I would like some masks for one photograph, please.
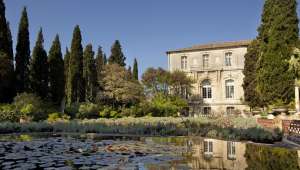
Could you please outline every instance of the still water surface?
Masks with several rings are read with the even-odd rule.
[[[106,161],[107,165],[100,167],[101,169],[125,169],[158,170],[184,170],[192,169],[237,170],[295,170],[299,169],[300,156],[300,150],[275,147],[267,145],[254,144],[243,142],[228,141],[195,137],[157,137],[103,136],[92,134],[67,134],[56,136],[41,134],[31,134],[29,135],[4,135],[0,136],[0,151],[8,153],[0,153],[0,169],[8,167],[2,163],[8,162],[4,158],[13,152],[13,149],[7,150],[7,143],[13,142],[13,147],[24,148],[25,144],[29,149],[16,154],[20,157],[18,154],[31,152],[30,154],[36,154],[32,152],[46,152],[48,157],[54,156],[69,154],[66,158],[59,158],[66,162],[70,161],[71,157],[70,146],[81,151],[83,146],[89,146],[94,148],[97,143],[97,152],[87,153],[89,151],[77,152],[73,153],[81,156],[74,157],[71,164],[67,164],[74,169],[79,169],[83,166],[74,166],[74,161],[81,160],[88,160],[84,157],[98,161],[96,156],[102,156],[100,161]],[[30,163],[31,159],[20,160],[20,165]],[[113,157],[121,156],[126,158],[121,162]],[[89,164],[89,166],[84,166],[85,168],[98,167],[95,165]],[[35,151],[35,147],[37,148],[46,147],[42,150]],[[12,168],[16,167],[16,164],[7,165]],[[64,147],[69,147],[68,151],[64,151]],[[107,152],[109,148],[109,153],[103,154],[103,152]],[[111,149],[118,148],[118,151]],[[49,158],[48,161],[55,161]],[[45,148],[52,149],[50,151]],[[61,146],[61,149],[56,148]],[[133,149],[135,155],[133,156]],[[109,159],[103,158],[108,157]]]

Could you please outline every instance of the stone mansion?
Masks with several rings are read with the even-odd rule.
[[[247,52],[247,48],[251,41],[247,40],[245,41],[227,42],[198,45],[188,48],[184,48],[175,50],[167,51],[168,63],[168,67],[169,71],[180,70],[185,71],[195,82],[194,87],[192,90],[192,98],[197,98],[194,100],[190,99],[190,112],[191,116],[201,113],[203,114],[218,113],[231,113],[235,111],[239,111],[241,112],[249,108],[244,103],[244,94],[242,85],[243,83],[244,56]]]

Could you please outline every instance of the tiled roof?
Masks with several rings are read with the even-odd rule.
[[[188,48],[184,48],[173,50],[167,51],[167,54],[172,53],[186,52],[195,51],[211,50],[214,49],[232,48],[242,47],[246,47],[250,44],[252,40],[243,40],[241,41],[224,42],[218,43],[214,43],[198,45],[193,46]]]

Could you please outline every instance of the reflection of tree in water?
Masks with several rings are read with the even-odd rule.
[[[298,163],[298,156],[297,151],[290,150],[282,148],[278,148],[263,146],[255,145],[251,144],[247,144],[246,147],[246,151],[245,156],[248,166],[245,170],[296,170],[300,169]]]

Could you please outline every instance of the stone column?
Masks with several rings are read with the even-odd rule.
[[[296,84],[295,89],[295,104],[297,113],[299,113],[300,111],[300,107],[299,103],[300,105],[299,98],[299,88]]]

